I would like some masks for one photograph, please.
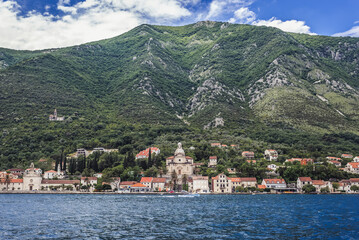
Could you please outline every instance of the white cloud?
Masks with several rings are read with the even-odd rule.
[[[192,15],[187,9],[183,7],[183,3],[177,0],[88,0],[69,7],[70,0],[60,0],[58,3],[58,9],[64,12],[64,17],[54,16],[48,13],[43,15],[34,11],[27,13],[26,16],[20,16],[20,6],[13,0],[8,1],[0,0],[0,46],[3,47],[17,49],[40,49],[61,47],[68,46],[99,40],[116,36],[125,32],[140,24],[147,22],[169,24],[175,20]]]
[[[252,23],[256,18],[256,14],[252,11],[251,12],[248,8],[242,7],[234,12],[234,17],[233,17],[228,21],[231,23],[235,23],[235,22],[239,23],[244,24]]]
[[[283,21],[279,20],[274,17],[270,18],[272,19],[266,20],[258,20],[253,23],[254,25],[261,26],[275,27],[287,32],[302,33],[311,34],[315,34],[310,31],[310,27],[306,25],[304,21],[292,20]]]
[[[355,26],[353,27],[347,31],[339,33],[334,34],[333,36],[346,36],[355,37],[359,37],[359,26]]]
[[[206,17],[206,19],[211,19],[220,16],[224,14],[227,14],[233,11],[233,9],[237,9],[239,8],[246,7],[252,4],[255,0],[213,0],[210,5],[209,7],[209,11]]]

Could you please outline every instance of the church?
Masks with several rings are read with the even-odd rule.
[[[179,181],[179,183],[181,182],[184,175],[186,175],[186,177],[190,177],[194,174],[194,170],[195,168],[192,157],[186,156],[181,143],[178,143],[178,147],[175,152],[173,156],[167,158],[166,161],[166,166],[167,174],[172,176],[173,172],[175,172]]]

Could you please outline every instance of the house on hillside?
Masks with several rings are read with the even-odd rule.
[[[272,149],[265,150],[265,154],[264,152],[265,158],[269,161],[276,161],[278,159],[278,155],[277,151]]]
[[[217,156],[210,156],[209,158],[208,167],[211,168],[215,168],[217,165]]]
[[[325,158],[328,160],[341,161],[343,160],[340,158],[328,156],[328,157]]]
[[[313,184],[313,180],[309,177],[299,177],[297,180],[297,188],[299,192],[302,192],[302,189],[304,185],[311,185]]]
[[[221,147],[222,146],[221,143],[211,143],[211,147]]]
[[[358,156],[354,158],[353,161],[354,162],[359,162],[359,156]]]
[[[341,167],[341,162],[334,160],[329,160],[328,163],[331,164],[335,165],[337,167]]]
[[[276,171],[278,168],[278,166],[274,164],[271,164],[267,166],[267,170],[268,169],[272,171]]]
[[[151,155],[153,154],[158,155],[160,153],[160,149],[156,147],[151,147],[149,148],[148,148],[140,152],[136,155],[136,159],[141,159],[150,157],[149,156],[149,153],[151,149]]]
[[[359,174],[359,162],[349,162],[344,169],[344,171],[348,172],[353,173]]]
[[[342,154],[341,156],[342,158],[351,159],[353,158],[353,155],[349,154]]]
[[[242,152],[242,156],[247,159],[254,159],[254,152],[247,151],[243,151],[245,152]]]

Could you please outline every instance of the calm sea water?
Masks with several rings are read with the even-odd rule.
[[[0,194],[0,239],[151,239],[359,239],[359,195],[229,195],[186,197],[181,196],[115,195],[42,195],[38,194],[18,195],[6,195]]]

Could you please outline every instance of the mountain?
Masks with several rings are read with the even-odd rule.
[[[56,136],[66,140],[72,149],[79,145],[76,138],[95,140],[97,135],[91,129],[107,129],[117,124],[141,126],[147,124],[159,127],[172,126],[193,131],[237,130],[242,133],[251,133],[254,138],[271,135],[275,131],[284,131],[281,138],[293,132],[317,135],[347,133],[355,139],[359,132],[359,39],[346,37],[332,37],[287,33],[275,28],[205,21],[189,25],[176,27],[141,25],[117,37],[72,47],[37,51],[18,51],[0,48],[0,126],[3,130],[2,149],[8,157],[8,141],[12,141],[22,135],[30,135],[37,131],[51,132]],[[54,108],[68,119],[66,124],[50,123],[47,118]],[[98,141],[103,144],[109,144],[111,134],[106,133],[107,138]],[[82,132],[69,138],[63,131],[72,136],[75,127]],[[32,131],[25,128],[36,125]],[[40,145],[33,143],[39,152]],[[55,149],[59,147],[59,143],[52,145]],[[269,137],[260,139],[269,142]],[[32,148],[25,144],[28,152]],[[55,130],[59,124],[62,130]],[[38,141],[47,142],[39,137]],[[19,151],[14,148],[12,153]]]

